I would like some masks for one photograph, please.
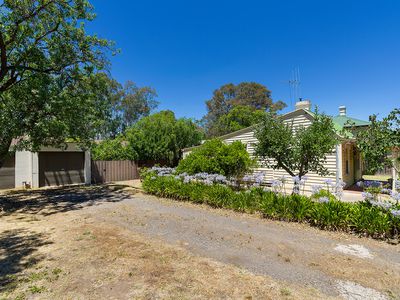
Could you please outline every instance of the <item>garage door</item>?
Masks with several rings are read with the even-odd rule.
[[[12,157],[8,158],[2,168],[0,168],[0,189],[7,189],[14,188],[15,186],[15,156],[13,155]]]
[[[53,186],[73,184],[80,183],[84,183],[84,152],[39,152],[39,187],[48,186]]]

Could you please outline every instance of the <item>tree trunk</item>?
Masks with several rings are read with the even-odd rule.
[[[292,194],[300,194],[300,184],[298,182],[294,182],[294,184]]]
[[[5,139],[0,140],[0,168],[4,165],[5,161],[7,158],[9,153],[9,149],[12,141],[12,139],[7,138]]]

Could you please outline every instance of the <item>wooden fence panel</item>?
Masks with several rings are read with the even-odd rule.
[[[92,183],[102,183],[128,180],[139,179],[139,175],[138,168],[137,164],[133,161],[123,160],[125,161],[92,161],[91,166],[91,173]]]

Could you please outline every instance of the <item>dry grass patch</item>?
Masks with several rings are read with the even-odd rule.
[[[88,216],[81,218],[74,218],[72,213],[49,217],[46,221],[35,222],[33,226],[38,232],[57,223],[57,228],[45,241],[53,240],[53,243],[45,242],[35,245],[35,251],[26,254],[25,261],[33,260],[31,264],[25,264],[9,278],[8,288],[1,291],[0,299],[25,299],[33,297],[39,299],[207,299],[313,299],[324,298],[314,290],[275,281],[267,277],[256,275],[236,267],[222,264],[208,259],[195,256],[178,246],[169,245],[153,240],[148,240],[143,236],[106,224],[94,224]],[[35,261],[35,256],[42,259]]]

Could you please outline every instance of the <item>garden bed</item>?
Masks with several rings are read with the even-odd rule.
[[[341,202],[331,195],[326,196],[323,194],[313,198],[302,195],[288,195],[271,191],[261,187],[253,187],[243,190],[238,190],[217,181],[207,179],[207,181],[197,180],[193,176],[188,179],[183,176],[169,174],[164,172],[150,171],[143,175],[143,187],[145,192],[162,197],[207,204],[213,207],[225,208],[248,213],[260,213],[266,218],[286,221],[307,223],[322,229],[349,232],[380,239],[399,239],[400,224],[399,205],[395,203],[388,205],[380,205],[373,201],[365,201],[357,203],[349,203]]]

